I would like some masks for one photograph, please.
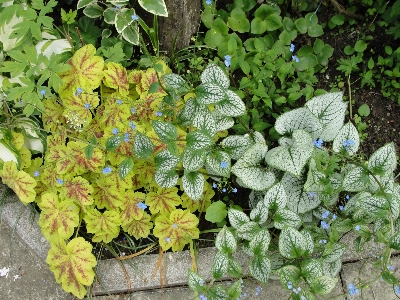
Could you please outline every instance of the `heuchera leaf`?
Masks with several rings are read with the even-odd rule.
[[[138,220],[134,219],[122,219],[122,226],[123,230],[133,236],[133,237],[137,239],[141,238],[145,238],[150,234],[150,230],[153,228],[153,224],[151,221],[151,217],[148,213],[144,213],[142,217]]]
[[[146,203],[150,206],[150,210],[153,215],[159,212],[162,214],[168,215],[174,210],[176,206],[180,205],[182,201],[181,200],[179,195],[177,194],[178,190],[175,186],[171,188],[159,188],[155,194],[155,192],[151,192],[147,194]]]
[[[59,92],[60,94],[64,92],[75,93],[75,90],[80,87],[83,91],[90,92],[99,86],[103,76],[104,60],[99,56],[95,56],[96,50],[94,46],[90,44],[84,46],[75,53],[68,63],[72,68],[65,72],[59,74],[63,81],[63,85],[60,87]]]
[[[92,283],[95,275],[92,268],[97,264],[95,256],[91,253],[92,249],[92,245],[81,237],[72,239],[67,245],[61,237],[59,237],[51,241],[51,247],[48,253],[46,260],[55,276],[56,282],[62,284],[62,288],[67,292],[70,292],[81,300],[85,296],[86,292],[85,286],[90,286]]]
[[[87,232],[95,234],[92,238],[92,242],[99,242],[110,243],[113,239],[117,237],[120,231],[120,227],[121,221],[119,216],[119,212],[114,210],[107,210],[103,213],[99,212],[97,209],[94,208],[87,210],[84,219],[86,223]]]
[[[2,178],[3,183],[8,185],[17,195],[20,200],[25,204],[27,204],[35,200],[36,194],[35,190],[36,184],[36,180],[27,173],[23,171],[18,171],[16,165],[14,161],[9,161],[4,163],[3,168],[0,172],[0,175]]]
[[[204,211],[208,208],[211,203],[211,200],[215,194],[214,190],[213,190],[210,185],[206,180],[204,183],[204,189],[202,194],[200,200],[197,201],[192,199],[185,193],[181,196],[182,202],[182,207],[187,209],[192,213],[197,210],[200,211]]]
[[[193,239],[197,239],[199,236],[199,230],[197,227],[199,220],[195,215],[186,210],[177,209],[177,210],[172,211],[169,217],[162,215],[158,216],[155,221],[155,226],[153,230],[154,235],[159,238],[160,245],[164,251],[165,251],[172,247],[172,251],[179,251],[184,248],[185,244],[189,243]]]
[[[109,62],[107,65],[107,68],[104,72],[104,77],[103,81],[105,85],[111,88],[116,89],[117,89],[122,96],[127,96],[129,93],[129,85],[127,73],[126,69],[121,65],[113,62]]]
[[[104,178],[104,177],[97,180],[94,186],[94,190],[92,194],[95,201],[96,206],[100,209],[105,208],[112,210],[117,208],[121,206],[122,202],[122,196],[120,191],[116,186],[115,181],[112,180],[112,178]]]
[[[68,200],[75,201],[80,204],[82,208],[93,203],[93,199],[91,195],[93,192],[93,188],[86,179],[83,178],[79,176],[64,182],[61,188],[60,197]]]
[[[132,220],[133,219],[137,220],[141,219],[144,213],[143,209],[138,207],[138,203],[141,202],[145,204],[145,200],[146,196],[144,193],[138,192],[133,192],[133,190],[129,190],[124,193],[123,200],[121,207],[122,210],[120,214],[121,220],[126,221]]]
[[[92,93],[86,93],[77,95],[76,97],[74,93],[69,93],[62,96],[62,102],[64,107],[63,116],[66,117],[70,116],[74,116],[74,124],[78,124],[84,127],[88,125],[92,119],[92,112],[88,109],[84,108],[86,104],[89,104],[90,108],[96,108],[99,104],[100,101],[97,95]]]
[[[80,208],[72,201],[65,200],[63,201],[59,201],[58,196],[53,193],[50,192],[42,194],[41,199],[39,206],[41,209],[40,217],[38,223],[40,226],[43,234],[46,238],[48,240],[56,236],[60,236],[64,239],[69,239],[72,235],[74,231],[75,227],[77,227],[79,223],[79,214]]]

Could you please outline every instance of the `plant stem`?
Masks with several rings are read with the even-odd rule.
[[[351,88],[350,79],[350,74],[348,75],[348,79],[349,95],[349,106],[350,120],[352,120],[353,121],[352,106]]]

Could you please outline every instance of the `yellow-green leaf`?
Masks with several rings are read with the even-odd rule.
[[[85,286],[91,285],[94,279],[95,274],[93,270],[97,263],[95,256],[91,253],[92,247],[90,243],[86,241],[82,237],[74,238],[66,245],[65,241],[60,237],[51,240],[51,246],[46,261],[50,265],[50,270],[54,273],[57,283],[61,283],[63,288],[66,292],[70,292],[77,297],[81,299],[85,296],[86,292]]]
[[[168,215],[174,210],[176,206],[181,205],[182,201],[179,195],[177,194],[178,190],[175,186],[171,188],[159,188],[156,193],[152,192],[148,193],[146,203],[150,206],[150,210],[153,215],[159,212],[162,214]]]
[[[133,219],[135,218],[129,219],[122,219],[122,226],[123,230],[131,235],[135,238],[137,239],[142,238],[146,238],[150,233],[150,231],[153,226],[150,215],[146,213],[144,213],[140,219]]]
[[[162,215],[158,216],[155,221],[155,226],[153,230],[154,236],[158,237],[160,245],[164,251],[172,247],[172,251],[179,251],[183,249],[185,245],[193,239],[197,239],[199,236],[199,230],[197,227],[199,220],[195,215],[186,210],[177,209],[177,210],[172,211],[169,217]]]
[[[78,176],[70,180],[66,181],[62,184],[60,193],[60,197],[67,200],[75,201],[80,204],[81,207],[84,208],[84,206],[90,205],[93,203],[93,199],[91,195],[93,192],[93,188],[85,178]]]
[[[145,200],[146,196],[144,193],[138,192],[134,192],[131,190],[129,190],[124,193],[123,200],[124,198],[123,202],[121,206],[122,210],[120,216],[122,221],[123,220],[129,220],[133,219],[138,220],[142,218],[144,213],[144,209],[140,208],[138,205],[140,202],[145,205]]]
[[[82,48],[75,52],[74,56],[67,63],[73,67],[65,72],[59,74],[63,81],[63,85],[59,88],[59,93],[75,93],[77,88],[81,88],[85,92],[89,93],[94,89],[98,87],[103,77],[104,60],[99,56],[95,56],[96,50],[94,46],[89,44],[82,47]]]
[[[14,161],[9,161],[4,163],[3,168],[0,173],[3,183],[8,185],[16,194],[21,201],[25,204],[27,204],[34,201],[36,196],[35,188],[37,183],[36,184],[36,180],[27,173],[23,171],[18,171],[16,165]]]
[[[88,232],[94,234],[91,241],[98,242],[102,242],[109,243],[113,239],[117,237],[120,231],[120,227],[121,221],[119,216],[119,212],[111,210],[107,210],[103,213],[99,212],[97,209],[94,208],[87,210],[84,219],[86,223],[86,227]]]
[[[71,237],[74,231],[75,227],[77,227],[79,223],[79,214],[80,208],[72,201],[65,200],[60,202],[56,194],[49,192],[46,193],[42,194],[41,199],[39,206],[42,210],[40,216],[38,224],[40,225],[43,234],[46,238],[48,240],[58,235],[64,239],[67,239]]]
[[[96,181],[96,185],[94,187],[93,197],[96,205],[99,209],[104,208],[111,210],[114,210],[121,206],[123,197],[122,198],[122,194],[123,190],[118,190],[114,182],[110,178],[106,177],[102,177]]]
[[[109,87],[114,89],[118,89],[119,93],[123,96],[127,96],[129,93],[129,85],[127,73],[126,69],[121,65],[113,62],[109,62],[107,65],[107,70],[104,71],[104,79],[103,81],[105,85]]]

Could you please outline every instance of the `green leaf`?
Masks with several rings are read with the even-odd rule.
[[[165,143],[167,143],[171,141],[175,141],[178,137],[178,135],[176,127],[172,123],[168,122],[153,120],[152,123],[154,130],[162,141]]]
[[[123,38],[127,41],[132,44],[137,45],[139,44],[139,35],[138,22],[133,21],[131,17],[133,15],[135,15],[135,11],[132,9],[123,8],[121,9],[120,9],[118,14],[116,14],[115,23],[115,27],[118,33],[122,35]]]
[[[152,154],[154,150],[154,146],[150,139],[145,135],[137,131],[134,140],[132,152],[139,158],[148,159]]]
[[[112,151],[116,150],[124,139],[124,137],[120,135],[114,135],[107,139],[107,140],[105,144],[107,152],[108,151]]]
[[[387,270],[385,270],[381,275],[382,279],[391,285],[397,285],[399,281],[398,280],[391,271]]]
[[[90,160],[93,154],[94,150],[94,146],[92,145],[87,145],[84,149],[84,153],[88,161],[89,160]]]
[[[127,175],[133,168],[134,164],[133,159],[130,157],[129,157],[122,161],[119,167],[118,171],[120,179],[123,180]]]
[[[248,32],[250,29],[250,23],[247,18],[245,12],[241,9],[237,7],[231,11],[231,15],[228,19],[228,26],[234,31],[236,31],[242,33]]]
[[[290,259],[297,258],[303,255],[303,254],[307,249],[306,240],[304,236],[300,232],[295,229],[291,227],[285,226],[281,232],[279,240],[279,251],[283,257],[290,258]]]
[[[187,171],[192,172],[196,171],[202,168],[206,160],[207,155],[205,151],[201,149],[198,150],[194,150],[188,147],[184,149],[183,154],[182,160],[183,166]]]
[[[356,52],[363,52],[365,49],[366,51],[367,45],[363,40],[358,40],[355,45],[354,48]]]
[[[310,284],[311,289],[315,294],[322,295],[326,295],[330,293],[334,288],[337,284],[339,278],[335,278],[327,276],[322,276],[317,278],[312,282]]]
[[[265,144],[257,143],[250,147],[243,155],[235,164],[232,168],[232,173],[236,175],[243,183],[247,187],[259,191],[265,190],[272,186],[275,181],[275,177],[273,173],[265,171],[259,163],[263,160],[268,149]]]
[[[299,18],[297,19],[296,19],[294,23],[295,23],[296,27],[299,31],[302,34],[306,33],[308,29],[306,20],[303,18]]]
[[[186,169],[184,175],[182,178],[182,183],[183,189],[188,196],[192,199],[198,201],[201,197],[203,192],[204,186],[204,177],[202,174],[195,172],[186,172]]]
[[[168,17],[167,7],[166,6],[164,0],[139,0],[138,2],[142,8],[154,15],[166,17]]]
[[[227,253],[231,253],[235,252],[237,247],[237,243],[235,238],[231,231],[225,226],[223,228],[218,234],[215,240],[215,246],[219,251]],[[226,217],[227,212],[226,211],[226,206],[223,202],[224,205],[225,215],[222,219]],[[215,202],[210,205],[212,205],[218,202]],[[207,220],[207,216],[206,214],[206,218]],[[222,201],[217,201],[220,202]]]
[[[243,275],[242,268],[238,262],[231,257],[230,257],[228,265],[228,270],[227,272],[229,276],[237,278],[238,277],[242,277]]]
[[[369,116],[370,114],[370,109],[368,105],[368,104],[365,103],[361,105],[358,109],[358,114],[361,116]]]
[[[207,209],[206,212],[205,219],[210,222],[215,223],[222,222],[220,221],[224,220],[227,214],[226,204],[224,202],[220,201],[215,201],[217,202],[213,202]],[[216,245],[217,249],[219,248]],[[221,249],[218,250],[222,251]]]
[[[297,130],[292,133],[293,144],[289,147],[279,146],[267,152],[265,156],[265,162],[269,165],[276,168],[281,170],[286,171],[294,175],[299,176],[302,172],[303,168],[311,155],[313,150],[312,138],[310,134],[303,130]]]
[[[226,95],[224,89],[218,85],[214,83],[207,82],[201,84],[195,89],[196,99],[198,103],[203,104],[212,104],[217,103],[225,99]]]
[[[236,228],[237,229],[241,226],[249,222],[250,222],[250,218],[244,213],[241,211],[234,209],[229,209],[228,214],[229,221],[232,227]]]
[[[236,93],[230,90],[228,90],[224,93],[226,93],[226,97],[217,103],[215,107],[222,115],[236,117],[245,114],[246,110],[246,107],[244,103]]]
[[[393,142],[380,148],[373,153],[370,158],[368,162],[368,169],[376,175],[381,175],[393,173],[396,168],[397,164],[396,153]]]
[[[79,9],[85,7],[91,3],[92,2],[96,2],[93,0],[79,0],[77,5],[77,9]]]
[[[211,270],[213,277],[217,279],[220,278],[227,272],[228,268],[229,258],[227,253],[220,252],[218,251],[215,256],[213,262],[211,269]]]
[[[271,272],[271,265],[270,261],[267,257],[261,256],[255,256],[251,261],[249,268],[249,272],[252,276],[254,278],[266,284],[268,280]]]
[[[267,229],[263,229],[257,233],[254,238],[250,241],[249,246],[250,250],[257,256],[259,256],[264,257],[268,255],[268,250],[271,238],[268,230]]]
[[[216,287],[212,287],[209,291],[208,289],[207,296],[208,296],[207,299],[212,300],[223,300],[227,299],[227,295],[225,289],[220,286],[214,286]]]
[[[115,20],[117,12],[113,9],[115,8],[108,8],[104,11],[103,15],[104,17],[104,21],[108,24],[115,24]]]
[[[322,266],[321,261],[316,259],[309,259],[303,261],[301,266],[302,276],[309,282],[310,282],[319,277],[323,275]]]
[[[262,34],[266,31],[273,31],[282,27],[282,20],[280,16],[280,10],[276,11],[273,7],[268,5],[263,4],[254,12],[255,19],[252,20],[251,25],[251,33],[256,34]]]
[[[180,75],[176,74],[166,74],[162,76],[163,81],[167,88],[168,89],[172,90],[176,90],[179,93],[183,93],[188,91],[189,90],[188,86],[186,82]]]
[[[294,228],[299,228],[302,223],[301,219],[300,218],[297,214],[290,210],[286,208],[282,208],[284,209],[280,209],[274,214],[273,218],[274,222],[274,227],[278,229],[283,229],[285,225],[290,226]]]
[[[308,28],[308,35],[311,37],[317,37],[323,35],[323,30],[321,25],[317,24],[313,25],[309,27]]]
[[[210,83],[218,85],[224,89],[228,89],[230,84],[228,76],[226,74],[220,67],[213,63],[211,63],[205,68],[200,77],[202,83]]]
[[[190,289],[194,291],[200,291],[204,289],[205,283],[204,279],[196,273],[189,269],[188,270],[188,284]]]
[[[83,13],[90,18],[97,18],[102,16],[103,14],[103,10],[99,5],[95,4],[89,4],[84,8]]]
[[[237,299],[241,297],[240,296],[242,292],[242,282],[239,278],[239,280],[235,282],[235,283],[230,286],[227,292],[229,297],[233,299]]]

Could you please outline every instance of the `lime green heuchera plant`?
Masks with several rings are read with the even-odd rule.
[[[326,295],[334,288],[346,245],[340,243],[341,236],[351,231],[358,235],[355,244],[359,250],[373,237],[388,246],[382,254],[382,277],[395,286],[397,280],[387,268],[390,261],[391,249],[400,249],[400,237],[395,232],[398,225],[400,187],[394,181],[393,171],[397,167],[393,143],[376,151],[366,163],[354,158],[359,146],[358,132],[351,123],[343,124],[346,106],[341,93],[326,94],[312,99],[303,107],[286,113],[277,119],[275,128],[282,136],[277,147],[269,150],[262,133],[250,130],[246,135],[227,135],[227,130],[235,124],[234,118],[246,113],[246,106],[236,93],[229,89],[230,83],[225,71],[213,63],[208,65],[201,75],[201,84],[194,88],[180,76],[172,73],[162,61],[156,62],[153,69],[127,71],[123,66],[112,62],[105,64],[92,45],[87,45],[75,53],[69,64],[72,68],[60,74],[64,84],[58,89],[59,98],[42,100],[45,110],[42,115],[44,129],[49,132],[44,160],[38,157],[30,162],[30,153],[21,156],[21,161],[3,162],[0,175],[5,183],[11,187],[25,204],[35,201],[42,210],[39,221],[44,235],[52,244],[46,261],[65,290],[82,299],[94,277],[95,257],[91,254],[92,246],[75,234],[84,223],[94,242],[108,243],[123,231],[138,239],[147,237],[151,233],[156,236],[162,249],[182,250],[186,244],[199,237],[198,220],[194,212],[203,211],[210,205],[214,192],[207,180],[210,176],[215,183],[235,176],[239,185],[250,190],[250,216],[236,209],[229,209],[228,216],[231,227],[223,227],[216,239],[217,252],[211,272],[216,279],[228,274],[238,278],[249,275],[264,283],[273,276],[279,276],[282,284],[292,290],[294,299],[314,299],[314,294]],[[189,286],[204,299],[236,299],[241,293],[240,279],[227,290],[208,284],[196,273],[189,271]],[[23,152],[23,134],[8,130],[4,136],[12,147]],[[250,258],[248,270],[244,270],[232,257],[239,243]],[[374,223],[374,231],[370,232],[370,223]],[[343,203],[346,194],[351,198]]]

